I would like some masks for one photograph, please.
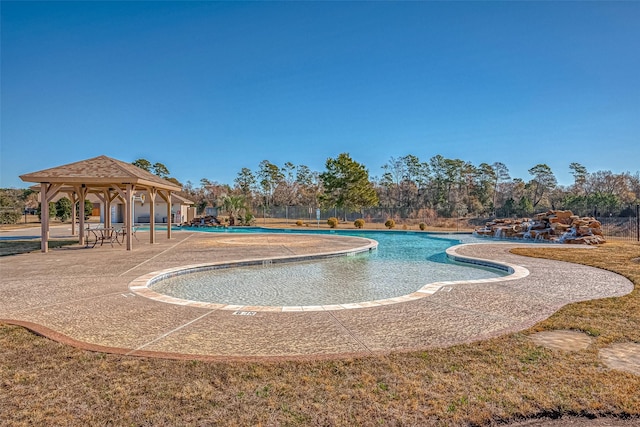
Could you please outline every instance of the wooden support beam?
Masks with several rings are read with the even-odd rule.
[[[114,188],[110,188],[108,189],[109,195],[108,199],[109,219],[109,226],[112,226],[113,220],[113,218],[111,214],[111,206],[113,202],[116,198],[118,198],[122,199],[119,195],[117,191],[114,191]]]
[[[157,189],[152,187],[153,188],[148,188],[149,201],[150,205],[149,204],[150,210],[150,236],[149,240],[150,244],[155,244],[155,203],[156,197],[158,193]]]
[[[45,253],[48,252],[49,226],[49,206],[46,195],[50,184],[46,183],[41,183],[40,186],[41,213],[41,252]]]
[[[99,191],[94,193],[97,198],[102,205],[102,215],[103,219],[104,227],[107,228],[111,227],[111,222],[109,204],[109,199],[110,195],[108,189],[103,189],[101,194]]]
[[[171,216],[172,214],[171,195],[171,191],[168,191],[167,204],[167,216],[168,220],[167,233],[167,239],[171,239],[172,227],[172,220]]]
[[[49,203],[62,187],[62,184],[40,183],[41,216],[41,251],[44,253],[48,252],[49,228]]]
[[[171,191],[163,190],[165,191],[158,190],[158,193],[165,202],[166,202],[167,206],[167,224],[168,222],[167,231],[167,238],[171,240]]]
[[[84,184],[80,186],[75,187],[75,191],[77,195],[79,202],[79,209],[80,213],[79,220],[79,245],[85,245],[85,226],[84,203],[88,190]],[[75,204],[74,209],[75,211]]]
[[[118,194],[124,201],[125,205],[125,216],[124,220],[125,224],[125,228],[126,250],[132,250],[132,246],[133,214],[132,203],[133,205],[133,198],[135,194],[135,185],[131,184],[125,184],[125,188],[123,189],[118,186],[115,186],[114,189]]]
[[[78,194],[75,192],[76,191],[68,193],[72,204],[71,223],[72,223],[71,228],[71,235],[74,236],[76,235],[76,223],[78,214],[77,213]]]

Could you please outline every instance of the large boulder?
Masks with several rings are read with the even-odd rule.
[[[574,214],[569,210],[552,210],[537,214],[532,218],[511,219],[507,218],[497,219],[486,223],[484,227],[477,228],[473,233],[479,236],[498,238],[519,239],[525,240],[530,239],[572,244],[601,244],[605,242],[601,228],[601,223],[592,217],[580,217]]]

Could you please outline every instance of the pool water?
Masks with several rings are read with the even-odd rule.
[[[368,253],[302,262],[237,267],[196,272],[170,277],[156,282],[150,286],[155,292],[183,299],[221,304],[267,306],[308,306],[355,303],[396,297],[413,293],[425,285],[435,282],[493,278],[504,276],[505,272],[499,270],[459,265],[447,258],[445,249],[461,242],[457,239],[435,238],[422,233],[415,234],[380,232],[340,232],[339,234],[365,237],[378,241],[378,249]],[[465,236],[465,241],[475,241],[473,237]]]

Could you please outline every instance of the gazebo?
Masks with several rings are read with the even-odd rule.
[[[97,157],[19,176],[23,181],[39,183],[41,207],[41,252],[48,252],[49,228],[49,202],[59,193],[66,193],[74,205],[79,200],[82,204],[89,193],[95,194],[104,205],[104,227],[111,227],[111,204],[117,197],[125,204],[125,218],[124,222],[127,251],[132,249],[133,214],[132,209],[135,193],[144,190],[149,198],[149,205],[151,210],[150,221],[150,243],[155,243],[155,228],[154,209],[156,196],[160,196],[167,203],[167,218],[171,218],[171,193],[181,189],[178,185],[131,164],[102,155]],[[84,214],[78,217],[79,227],[79,244],[84,245]],[[72,234],[75,234],[76,210],[72,208]],[[167,238],[171,239],[171,220],[167,225]]]

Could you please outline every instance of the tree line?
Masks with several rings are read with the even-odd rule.
[[[571,185],[559,186],[553,170],[546,164],[536,164],[529,169],[527,178],[512,177],[506,164],[500,162],[475,164],[459,159],[450,159],[438,154],[425,161],[414,155],[392,158],[382,166],[380,176],[372,176],[364,165],[356,161],[346,152],[326,160],[324,172],[313,171],[308,167],[287,162],[280,166],[267,160],[262,161],[255,170],[242,167],[231,185],[202,178],[198,186],[189,181],[182,185],[184,195],[196,202],[200,214],[207,207],[221,207],[229,196],[241,199],[244,207],[249,211],[269,211],[273,208],[289,206],[329,209],[336,208],[342,212],[361,212],[369,208],[379,208],[398,218],[418,218],[426,215],[446,217],[500,217],[527,216],[550,209],[571,210],[578,215],[634,216],[634,206],[640,202],[640,173],[601,171],[590,172],[580,163],[570,163],[568,167],[574,179]]]
[[[403,218],[466,217],[500,217],[527,216],[550,209],[570,210],[579,215],[610,216],[635,216],[635,205],[640,202],[640,172],[614,173],[610,171],[589,172],[583,165],[574,162],[567,165],[575,181],[567,186],[559,185],[551,168],[545,164],[532,165],[527,178],[512,177],[506,164],[500,162],[475,164],[459,159],[452,159],[436,155],[424,161],[414,155],[392,158],[380,167],[380,175],[375,176],[362,164],[351,158],[350,153],[341,153],[337,157],[326,159],[325,171],[314,171],[305,165],[296,165],[288,161],[281,166],[264,159],[254,170],[244,167],[237,173],[233,183],[220,183],[203,177],[197,185],[191,182],[180,183],[163,163],[152,163],[145,159],[136,159],[133,164],[181,186],[183,195],[196,203],[198,214],[204,214],[206,207],[214,207],[243,223],[249,222],[256,212],[270,213],[276,209],[293,206],[327,210],[335,209],[343,213],[361,213],[370,208],[383,209],[389,217]],[[29,191],[14,194],[9,190],[1,190],[0,207],[3,212],[14,211],[11,206],[25,206],[33,204],[34,195]],[[70,210],[61,208],[52,212],[61,211],[63,216]]]

